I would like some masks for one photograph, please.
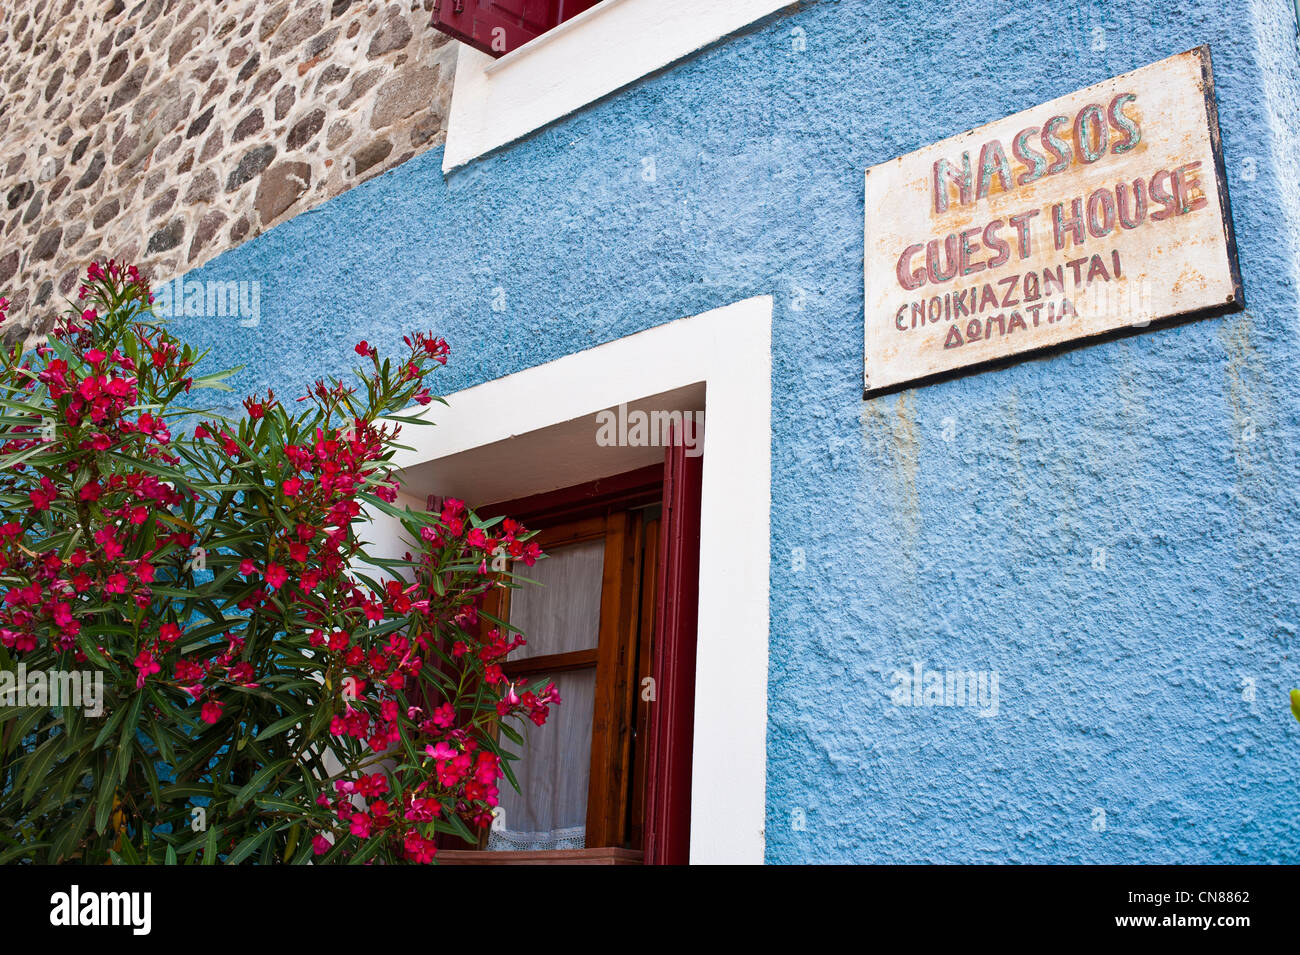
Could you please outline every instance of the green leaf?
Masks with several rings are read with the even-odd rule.
[[[154,806],[160,807],[164,804],[161,795],[161,788],[154,761],[146,756],[140,763],[142,769],[153,800]]]
[[[131,865],[138,865],[141,861],[138,853],[132,842],[124,836],[121,842],[122,847],[121,854],[121,858],[124,864]],[[114,853],[115,857],[118,854]]]
[[[1292,689],[1290,692],[1290,701],[1292,713],[1299,722],[1300,720],[1300,690]]]
[[[286,812],[294,814],[304,814],[304,806],[288,800],[260,796],[254,799],[254,804],[259,807],[273,811]]]
[[[305,714],[299,713],[294,713],[274,722],[259,732],[256,738],[260,743],[302,723],[305,719]]]
[[[23,803],[30,803],[38,787],[45,782],[51,762],[61,750],[65,741],[61,734],[52,736],[35,751],[27,757],[22,773],[25,778],[23,793]]]
[[[522,735],[516,730],[502,721],[499,725],[499,729],[513,742],[517,745],[521,746],[525,743]]]
[[[450,831],[465,841],[473,844],[477,843],[479,836],[470,830],[461,818],[454,813],[444,813],[446,824],[440,823],[437,828],[444,831]]]
[[[101,748],[106,739],[118,728],[128,711],[127,707],[117,707],[109,719],[100,730],[93,743],[91,748],[97,749]]]
[[[213,789],[211,785],[184,784],[186,785],[174,785],[163,788],[161,796],[164,801],[169,803],[181,799],[193,797],[207,797],[213,795]]]
[[[139,717],[145,694],[137,692],[132,702],[127,717],[123,720],[114,770],[110,775],[116,776],[119,785],[125,781],[130,768],[131,759],[134,754],[137,743],[135,735],[137,730]]]
[[[246,838],[238,844],[225,861],[225,865],[235,865],[241,862],[255,851],[268,839],[275,835],[282,826],[269,826],[253,836]]]
[[[96,808],[94,828],[98,832],[102,834],[107,831],[108,822],[113,810],[114,796],[116,792],[116,778],[114,773],[106,770],[99,779],[99,785],[95,798]]]
[[[57,863],[65,859],[71,854],[73,848],[85,832],[90,822],[92,811],[95,807],[93,799],[87,799],[82,809],[77,815],[72,823],[63,828],[51,849],[51,863]]]
[[[292,757],[279,760],[264,767],[235,795],[233,806],[237,809],[246,804],[252,796],[274,776],[293,761]]]
[[[42,708],[34,707],[21,712],[15,708],[4,711],[4,715],[0,719],[0,726],[10,719],[10,714],[20,712],[24,714],[18,719],[17,727],[9,739],[5,749],[6,754],[22,743],[42,717],[47,715],[48,711]]]
[[[50,842],[41,841],[27,844],[20,844],[0,852],[0,864],[5,864],[15,860],[31,858],[37,849],[48,847]]]
[[[218,862],[217,843],[217,837],[218,827],[214,826],[208,829],[204,843],[202,865],[214,865]]]

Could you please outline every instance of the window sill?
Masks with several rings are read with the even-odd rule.
[[[540,851],[499,851],[447,850],[439,852],[436,858],[440,864],[449,865],[642,865],[643,851],[618,848],[591,848],[583,849]]]
[[[498,60],[461,43],[459,48],[443,163],[445,173],[524,136],[792,4],[794,0],[606,0]]]

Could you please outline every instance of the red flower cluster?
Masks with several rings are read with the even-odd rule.
[[[173,465],[180,459],[167,451],[172,437],[163,419],[140,409],[140,377],[135,362],[116,346],[109,354],[96,346],[98,312],[88,309],[57,324],[50,335],[67,346],[59,351],[46,344],[5,371],[0,383],[10,400],[24,400],[34,408],[31,423],[12,426],[0,442],[0,460],[15,462],[0,475],[0,494],[25,494],[30,509],[28,521],[7,520],[0,532],[0,574],[29,582],[8,590],[0,601],[0,643],[11,649],[32,650],[41,632],[62,650],[75,650],[80,662],[86,657],[75,645],[83,617],[101,612],[100,602],[120,599],[138,608],[150,609],[157,565],[168,553],[187,550],[194,538],[188,530],[145,525],[152,512],[177,507],[185,493],[147,470],[107,473],[103,465],[107,454],[129,451]],[[139,307],[149,301],[148,288],[133,267],[124,269],[110,260],[107,266],[91,265],[89,281],[125,280],[121,298]],[[48,520],[42,514],[76,522],[81,530],[78,546],[63,550],[41,547]],[[151,389],[188,386],[183,369],[164,364],[149,383]],[[40,450],[62,454],[57,467],[40,468]]]
[[[249,716],[250,694],[272,695],[312,667],[320,680],[303,682],[330,738],[319,741],[347,764],[327,793],[302,808],[314,853],[351,853],[379,838],[398,858],[427,863],[435,857],[435,832],[490,824],[503,768],[495,727],[508,718],[543,724],[559,697],[553,682],[539,688],[506,679],[500,663],[524,640],[480,625],[478,610],[486,592],[507,582],[507,560],[531,566],[544,555],[526,527],[516,521],[480,522],[461,501],[448,499],[437,514],[406,513],[405,525],[422,550],[404,562],[411,571],[375,581],[354,572],[367,553],[357,527],[365,508],[395,503],[399,488],[387,465],[400,429],[380,420],[408,406],[432,401],[424,376],[448,360],[447,342],[424,332],[403,338],[408,354],[390,365],[365,341],[355,350],[373,364],[362,391],[323,380],[301,399],[309,409],[294,416],[271,393],[245,400],[243,421],[210,418],[174,437],[167,402],[191,390],[192,353],[150,322],[148,285],[133,267],[91,265],[80,297],[90,306],[55,325],[52,344],[3,356],[0,394],[32,407],[31,419],[0,434],[0,498],[6,502],[0,526],[0,644],[17,653],[71,653],[79,663],[112,660],[124,675],[122,694],[151,693],[144,710],[160,721],[171,698],[188,714],[186,730],[228,726],[232,743],[263,730],[270,718]]]

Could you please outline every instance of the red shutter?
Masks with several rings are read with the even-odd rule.
[[[494,57],[499,57],[515,49],[594,5],[600,0],[437,0],[430,26]]]
[[[691,773],[692,767],[697,619],[699,592],[699,556],[702,456],[689,456],[678,435],[666,452],[654,654],[655,704],[651,707],[648,734],[648,763],[645,806],[645,863],[650,864],[686,864],[689,860]]]

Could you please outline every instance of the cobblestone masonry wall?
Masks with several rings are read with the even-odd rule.
[[[0,0],[0,292],[14,302],[4,340],[41,332],[75,289],[79,272],[96,256],[136,261],[159,283],[443,141],[456,45],[427,25],[433,0],[360,3],[350,0],[138,0]]]

